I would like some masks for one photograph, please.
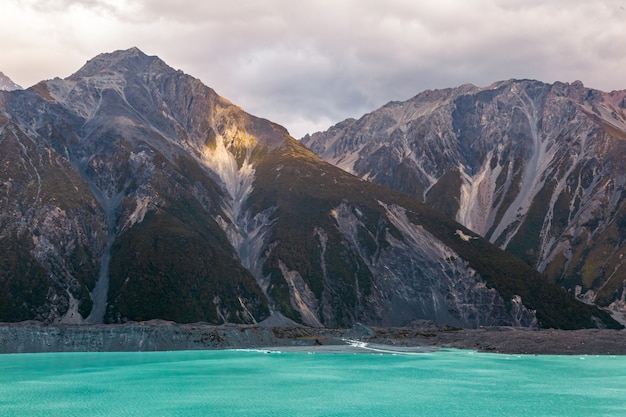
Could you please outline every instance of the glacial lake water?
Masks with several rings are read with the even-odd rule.
[[[273,352],[253,351],[194,351],[138,353],[64,353],[0,355],[0,416],[297,416],[626,416],[626,356],[541,356],[488,354],[457,350],[410,354]]]

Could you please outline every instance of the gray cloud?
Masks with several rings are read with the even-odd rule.
[[[605,90],[626,89],[623,75],[626,59],[623,48],[626,38],[626,13],[620,0],[551,0],[440,0],[436,2],[407,0],[369,1],[348,0],[297,2],[287,0],[192,1],[150,0],[9,0],[3,11],[8,16],[0,30],[0,38],[8,41],[0,58],[0,69],[21,85],[31,85],[41,79],[68,75],[97,53],[135,46],[198,78],[250,112],[285,125],[296,137],[328,126],[347,117],[357,117],[391,100],[406,99],[425,89],[451,87],[468,82],[483,86],[508,78],[533,78],[548,82],[581,80],[587,85]]]

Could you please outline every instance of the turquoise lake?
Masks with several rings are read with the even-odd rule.
[[[327,353],[243,351],[200,351],[133,353],[64,353],[0,355],[0,416],[430,416],[626,416],[626,356],[539,356],[486,354],[469,351],[444,350],[419,354]]]

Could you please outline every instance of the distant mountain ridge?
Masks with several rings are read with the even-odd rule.
[[[18,90],[22,89],[22,87],[15,83],[8,77],[3,73],[0,70],[0,91],[11,91]]]
[[[452,217],[497,245],[518,256],[582,298],[625,312],[626,280],[626,228],[626,190],[626,91],[603,92],[587,88],[580,82],[547,84],[530,80],[508,80],[483,88],[467,85],[451,89],[424,92],[405,102],[392,102],[356,120],[350,119],[331,127],[328,131],[305,136],[302,142],[324,159],[360,177],[410,194]]]
[[[26,90],[0,93],[0,321],[36,320],[57,323],[112,323],[158,319],[181,322],[256,323],[266,319],[303,323],[310,326],[349,327],[357,322],[382,325],[402,325],[417,319],[430,319],[461,327],[488,325],[562,327],[620,327],[604,312],[575,300],[535,271],[448,218],[410,198],[359,179],[321,160],[275,123],[249,115],[194,78],[169,67],[161,60],[133,48],[97,56],[68,78],[43,81]]]

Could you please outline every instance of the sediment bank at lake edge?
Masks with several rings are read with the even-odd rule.
[[[407,327],[391,328],[371,327],[358,325],[350,329],[337,329],[298,327],[277,327],[238,325],[180,324],[157,320],[153,321],[112,325],[50,325],[34,322],[0,324],[0,353],[68,352],[91,351],[148,351],[259,348],[292,348],[331,351],[367,352],[372,350],[351,346],[348,341],[359,341],[399,350],[417,351],[438,348],[455,348],[497,353],[526,354],[561,354],[626,355],[626,331],[590,329],[570,331],[549,329],[535,330],[507,327],[496,327],[473,329],[458,329],[429,322],[416,322]]]

